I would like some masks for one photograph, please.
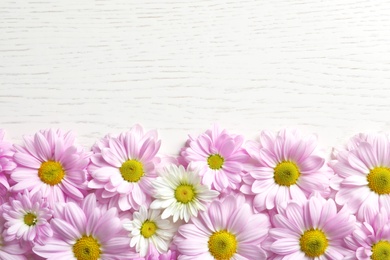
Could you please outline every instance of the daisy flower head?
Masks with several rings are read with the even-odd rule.
[[[51,237],[53,233],[49,223],[52,217],[52,211],[49,207],[45,199],[42,198],[41,192],[38,192],[32,195],[26,190],[23,194],[21,193],[17,194],[13,199],[11,196],[9,203],[3,204],[4,211],[3,216],[6,221],[5,223],[6,231],[4,239],[7,241],[19,240],[22,242],[26,242],[37,243],[43,245],[45,240],[49,237]]]
[[[111,136],[105,137],[99,147],[91,158],[91,164],[88,169],[91,175],[91,179],[88,184],[89,188],[94,189],[100,201],[117,206],[123,211],[132,209],[133,211],[139,209],[140,205],[149,204],[151,200],[152,180],[157,177],[155,169],[156,165],[160,162],[160,158],[156,156],[161,143],[157,136],[157,132],[153,130],[145,133],[141,126],[135,125],[130,131],[123,133],[116,137]]]
[[[17,183],[12,187],[12,191],[21,192],[27,189],[32,194],[42,190],[42,196],[47,199],[48,203],[52,207],[59,202],[65,202],[67,197],[77,200],[82,200],[86,192],[86,168],[89,162],[89,153],[84,152],[81,147],[75,146],[74,141],[74,135],[70,132],[65,133],[60,130],[48,129],[50,130],[42,130],[36,133],[33,137],[29,136],[24,136],[24,146],[15,145],[16,152],[14,155],[14,159],[17,164],[17,166],[11,174],[11,178]]]
[[[161,218],[161,210],[148,209],[144,206],[141,206],[138,212],[134,212],[133,216],[133,220],[128,223],[124,223],[123,225],[125,229],[131,232],[130,235],[131,239],[130,244],[131,247],[135,247],[136,252],[140,254],[141,257],[145,257],[148,252],[153,252],[153,249],[157,250],[158,253],[161,254],[167,253],[170,243],[175,231],[175,227],[170,220]]]
[[[253,203],[255,208],[259,211],[275,209],[281,202],[292,200],[304,203],[311,193],[315,191],[321,192],[324,195],[329,192],[329,181],[332,175],[332,170],[326,166],[324,158],[320,150],[317,149],[316,137],[312,135],[305,137],[300,134],[297,130],[285,129],[275,134],[267,131],[263,131],[260,136],[260,142],[250,141],[247,144],[247,150],[252,159],[252,164],[248,164],[246,169],[250,176],[246,177],[241,190],[255,195]]]
[[[53,237],[46,241],[44,245],[36,245],[32,248],[34,253],[49,260],[73,260],[115,260],[130,259],[136,256],[135,252],[132,252],[129,246],[130,241],[126,231],[123,228],[123,224],[118,216],[116,208],[111,208],[105,211],[98,207],[96,203],[96,198],[94,194],[89,194],[81,205],[71,202],[57,205],[54,211],[53,218],[50,223],[53,231]]]
[[[204,211],[209,203],[218,196],[219,192],[209,189],[206,185],[202,185],[200,176],[196,172],[186,171],[183,166],[171,165],[165,168],[164,168],[160,175],[153,183],[155,191],[154,196],[156,199],[151,203],[150,207],[153,209],[164,209],[162,216],[163,220],[173,215],[173,221],[175,222],[179,219],[188,222],[191,216],[197,216],[199,210]]]
[[[9,175],[11,172],[16,166],[16,164],[14,163],[12,158],[14,154],[14,150],[12,145],[11,143],[4,140],[4,136],[5,132],[3,129],[0,129],[0,204],[4,203],[5,202],[7,197],[8,197],[8,192],[10,188],[9,179]]]
[[[249,157],[245,150],[241,147],[244,141],[244,137],[240,135],[231,135],[224,129],[219,128],[216,124],[212,129],[210,129],[196,138],[191,137],[187,142],[186,147],[181,150],[179,162],[185,163],[185,166],[191,162],[191,164],[200,169],[200,174],[202,178],[202,183],[207,185],[219,191],[223,191],[228,187],[234,189],[238,189],[243,175],[243,163],[245,163]]]
[[[191,218],[190,222],[179,227],[179,229],[174,239],[179,255],[179,259],[266,259],[266,252],[261,248],[261,244],[267,237],[270,224],[267,214],[254,214],[248,204],[243,203],[242,197],[238,199],[234,196],[229,196],[221,200],[214,200],[205,212],[201,212],[197,218]]]
[[[23,246],[17,240],[7,241],[4,239],[5,233],[6,235],[5,224],[6,220],[3,218],[4,210],[3,206],[1,206],[0,209],[0,259],[9,260],[26,260],[28,259],[24,256],[27,251],[31,250],[31,247]]]
[[[374,216],[370,216],[361,223],[359,222],[357,223],[355,231],[349,236],[345,240],[349,248],[355,252],[352,259],[365,260],[373,259],[375,260],[390,259],[390,214],[383,208],[381,208],[380,212]]]
[[[337,175],[342,178],[337,188],[338,190],[335,196],[336,202],[341,205],[347,204],[353,214],[357,213],[357,218],[362,221],[369,215],[378,213],[380,208],[384,207],[387,212],[390,212],[390,140],[388,134],[369,134],[365,135],[359,135],[359,138],[353,137],[355,145],[345,150],[338,153],[335,161],[333,161],[332,167]]]
[[[343,259],[346,254],[350,253],[343,243],[343,239],[354,231],[355,225],[355,219],[345,207],[338,211],[335,202],[331,199],[326,200],[320,196],[311,196],[303,205],[295,202],[289,202],[283,210],[273,218],[273,228],[270,229],[269,233],[272,243],[269,249],[275,254],[269,259],[327,259],[331,260],[336,259]]]

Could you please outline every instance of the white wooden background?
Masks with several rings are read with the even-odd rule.
[[[138,122],[148,129],[157,128],[163,141],[161,151],[175,155],[185,141],[188,133],[199,134],[216,122],[234,133],[242,133],[248,138],[256,138],[262,129],[276,130],[288,126],[295,126],[306,132],[316,132],[323,146],[327,148],[344,143],[354,133],[368,131],[390,131],[390,1],[372,0],[272,0],[233,0],[227,1],[187,0],[81,0],[52,1],[48,0],[0,0],[0,126],[7,131],[6,139],[20,143],[24,134],[32,134],[41,128],[58,127],[77,132],[79,143],[89,147],[99,138],[110,132],[118,134]]]

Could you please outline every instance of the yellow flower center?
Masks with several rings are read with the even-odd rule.
[[[373,245],[372,248],[372,252],[371,259],[376,260],[390,260],[390,242],[388,241],[381,240]]]
[[[368,185],[370,189],[380,195],[385,194],[390,194],[390,169],[385,167],[376,167],[372,169],[371,169],[369,174],[367,176]]]
[[[138,182],[144,174],[143,166],[141,162],[138,161],[133,159],[130,159],[125,162],[122,165],[119,169],[123,179],[129,182]]]
[[[294,162],[288,161],[281,161],[274,169],[274,179],[277,184],[281,186],[290,186],[296,184],[297,181],[300,175],[300,173],[298,167]]]
[[[59,184],[62,180],[65,175],[65,172],[62,166],[59,162],[48,160],[50,161],[43,162],[38,170],[38,175],[42,182],[43,182],[52,186]]]
[[[192,201],[193,200],[195,196],[195,192],[193,186],[191,185],[182,184],[177,187],[175,191],[175,197],[177,201],[185,204]]]
[[[218,154],[213,154],[208,157],[207,162],[209,166],[209,168],[214,169],[212,170],[217,170],[222,168],[224,162],[224,158]]]
[[[208,245],[209,251],[214,258],[218,260],[222,260],[229,259],[236,253],[237,247],[237,243],[236,236],[229,232],[225,230],[221,230],[221,231],[214,232],[210,237],[208,241]]]
[[[325,251],[328,246],[328,240],[325,235],[323,231],[316,229],[309,229],[311,230],[306,230],[300,239],[300,247],[303,252],[309,257],[317,257],[323,255]]]
[[[29,226],[32,226],[36,224],[37,223],[37,219],[36,215],[31,213],[28,213],[24,215],[24,223]]]
[[[147,220],[142,224],[141,229],[141,235],[145,237],[146,238],[148,238],[155,234],[155,233],[157,229],[157,225],[152,221]]]
[[[87,236],[83,235],[80,239],[79,238],[73,246],[73,251],[74,255],[77,260],[96,260],[100,258],[100,254],[102,253],[100,247],[100,245],[96,239],[91,236]]]

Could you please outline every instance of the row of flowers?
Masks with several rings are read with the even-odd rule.
[[[349,140],[345,146],[335,149],[330,156],[318,147],[316,135],[304,135],[296,129],[284,129],[276,133],[263,131],[257,141],[245,140],[243,136],[230,133],[216,125],[198,136],[191,136],[176,157],[159,154],[160,142],[156,130],[145,132],[141,125],[135,125],[129,131],[116,135],[107,135],[87,150],[75,144],[74,133],[53,129],[39,131],[32,136],[25,136],[22,145],[12,144],[4,139],[4,130],[0,132],[0,259],[10,260],[29,259],[77,260],[176,259],[390,259],[390,140],[387,134],[381,133],[356,135]]]

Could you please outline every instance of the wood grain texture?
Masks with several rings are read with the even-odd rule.
[[[344,143],[350,136],[360,131],[390,131],[390,1],[322,0],[302,1],[294,0],[256,1],[244,0],[214,1],[86,0],[50,1],[46,0],[26,1],[1,0],[0,5],[0,125],[7,130],[7,139],[20,143],[24,134],[32,134],[41,128],[58,127],[77,132],[79,143],[88,147],[107,133],[120,133],[138,122],[148,129],[157,128],[163,141],[161,152],[175,154],[185,141],[188,134],[200,134],[215,122],[235,133],[242,133],[248,138],[256,138],[262,129],[277,130],[288,125],[318,134],[322,145],[327,148]]]

